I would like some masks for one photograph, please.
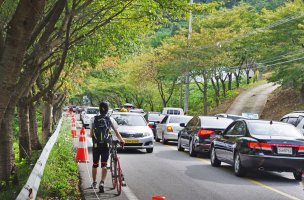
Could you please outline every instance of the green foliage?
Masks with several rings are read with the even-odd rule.
[[[70,124],[67,118],[65,118],[57,142],[54,146],[51,152],[48,160],[44,170],[44,174],[41,183],[37,197],[43,199],[57,198],[60,199],[80,199],[80,192],[78,187],[79,185],[78,168],[77,164],[75,160],[75,152],[73,148],[72,138],[70,136]]]

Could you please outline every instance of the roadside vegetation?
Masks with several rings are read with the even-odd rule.
[[[37,197],[37,199],[81,199],[81,195],[79,186],[80,184],[79,180],[78,167],[75,161],[75,151],[73,147],[73,142],[70,133],[70,124],[67,117],[63,122],[61,130],[59,134],[58,141],[54,145],[44,170],[44,173],[42,179]]]
[[[224,103],[235,97],[241,89],[261,79],[265,72],[273,71],[269,81],[277,82],[296,91],[300,102],[304,102],[304,72],[300,61],[303,60],[304,28],[304,4],[302,0],[287,1],[283,0],[251,0],[217,1],[201,0],[191,5],[185,0],[164,0],[160,1],[146,0],[114,1],[70,0],[31,1],[23,0],[0,0],[0,166],[0,194],[11,193],[10,188],[22,188],[31,166],[51,135],[65,105],[72,104],[82,105],[84,96],[88,98],[90,105],[97,105],[100,100],[108,100],[112,107],[119,107],[127,102],[149,111],[157,111],[166,106],[182,107],[189,104],[187,114],[213,114]],[[193,12],[192,32],[188,31],[189,10]],[[189,92],[189,99],[184,95]]]

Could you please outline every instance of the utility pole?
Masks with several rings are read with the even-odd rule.
[[[185,86],[186,84],[185,91],[184,108],[184,112],[187,113],[188,113],[189,103],[189,91],[190,79],[190,75],[189,66],[187,65],[186,67],[187,71],[186,69]],[[189,23],[188,34],[187,43],[188,49],[190,46],[190,42],[192,34],[192,12],[190,9]],[[191,5],[193,4],[193,0],[189,0],[189,4]]]

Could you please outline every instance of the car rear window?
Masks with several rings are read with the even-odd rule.
[[[287,122],[290,124],[294,125],[295,127],[297,124],[297,122],[298,118],[296,117],[289,117]]]
[[[171,116],[169,120],[169,123],[183,123],[187,124],[190,120],[192,117],[188,116]]]
[[[123,126],[147,126],[147,124],[143,117],[139,115],[134,115],[122,114],[116,115],[118,114],[113,114],[112,117],[114,118],[118,125]]]
[[[162,120],[165,116],[166,115],[158,114],[148,114],[148,121],[154,121],[152,122],[162,121]]]
[[[279,123],[281,124],[275,123],[271,124],[269,123],[265,123],[251,122],[249,123],[248,124],[248,128],[251,135],[258,135],[275,136],[294,137],[303,137],[303,136],[294,126],[287,124]]]
[[[204,128],[208,128],[221,129],[225,129],[234,121],[231,119],[225,118],[209,117],[200,117],[201,123],[201,127]]]
[[[99,109],[87,109],[87,114],[97,114],[99,111]]]
[[[180,115],[181,114],[180,110],[167,110],[167,114],[172,115]]]

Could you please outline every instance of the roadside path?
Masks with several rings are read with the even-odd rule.
[[[255,113],[259,115],[260,116],[267,101],[269,94],[271,94],[275,89],[279,87],[279,85],[277,84],[272,83],[268,83],[266,84],[260,85],[256,87],[248,89],[240,94],[234,101],[230,108],[228,109],[226,113],[240,115],[242,115],[242,113]]]

